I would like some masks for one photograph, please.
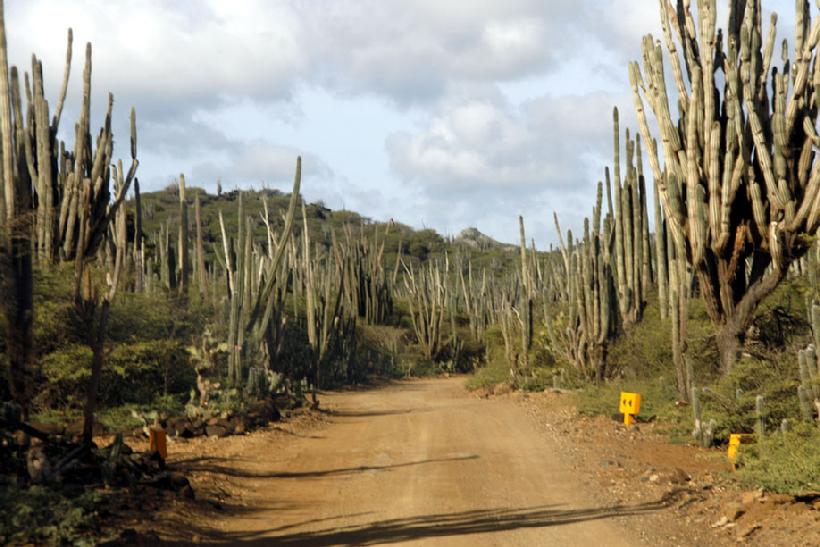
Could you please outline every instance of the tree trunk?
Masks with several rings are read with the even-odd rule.
[[[89,322],[89,342],[92,352],[91,374],[88,380],[86,401],[84,409],[83,434],[83,444],[88,446],[92,443],[94,419],[94,415],[97,407],[98,393],[104,359],[104,345],[107,332],[107,328],[110,306],[110,301],[106,298],[102,304],[96,331],[93,326],[93,320]]]
[[[33,297],[32,258],[29,249],[29,240],[14,236],[11,240],[11,248],[1,259],[4,263],[0,269],[0,277],[4,278],[0,292],[4,301],[6,316],[5,334],[6,354],[9,360],[9,384],[12,400],[21,407],[24,420],[28,417],[30,401],[28,374],[33,357]]]
[[[312,408],[318,408],[318,387],[320,379],[319,369],[320,363],[320,359],[315,354],[314,350],[311,350],[311,361],[312,361],[310,374],[312,382],[311,396]]]
[[[745,336],[745,332],[730,321],[721,326],[717,333],[716,341],[718,348],[720,360],[721,372],[725,375],[730,373],[737,360],[738,354],[742,350]]]

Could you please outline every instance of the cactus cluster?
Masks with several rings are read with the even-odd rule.
[[[566,323],[562,325],[563,332],[557,334],[551,322],[547,320],[548,333],[555,346],[568,345],[566,353],[570,355],[577,369],[585,376],[602,380],[606,373],[607,344],[618,329],[618,299],[615,292],[616,278],[612,267],[614,238],[612,226],[615,221],[611,199],[607,199],[609,210],[602,223],[603,184],[599,182],[596,203],[593,209],[592,220],[584,218],[584,239],[575,243],[569,230],[566,243],[561,233],[558,215],[554,214],[556,229],[559,235],[560,249],[563,262],[559,274],[567,286],[560,293],[565,297]]]
[[[448,354],[457,363],[465,346],[457,324],[465,316],[473,339],[482,340],[491,324],[499,327],[512,376],[529,378],[537,313],[541,313],[549,349],[588,378],[602,380],[606,375],[609,343],[641,320],[651,290],[656,284],[661,318],[669,319],[679,397],[692,400],[696,438],[710,444],[714,425],[703,425],[685,345],[689,298],[697,288],[715,325],[723,369],[729,371],[758,305],[788,273],[808,275],[816,297],[818,246],[810,253],[811,237],[820,227],[820,165],[815,158],[820,90],[820,20],[811,21],[807,1],[798,0],[793,55],[784,41],[780,62],[774,60],[776,15],[765,30],[760,0],[730,1],[725,32],[716,30],[717,0],[699,0],[695,15],[688,0],[661,0],[662,40],[643,38],[643,63],[631,63],[629,73],[640,133],[622,132],[617,107],[613,112],[613,164],[597,187],[596,202],[579,239],[563,232],[555,214],[560,250],[542,257],[528,241],[522,216],[515,273],[500,277],[496,263],[476,272],[469,256],[460,254],[419,264],[398,256],[391,276],[383,262],[390,227],[345,226],[343,233],[311,233],[305,203],[301,202],[302,228],[294,228],[300,196],[301,160],[297,160],[293,189],[282,229],[275,230],[264,195],[262,220],[247,215],[242,192],[238,194],[235,233],[230,233],[219,211],[219,244],[208,262],[199,192],[189,201],[184,174],[177,179],[178,211],[153,234],[143,234],[143,216],[154,213],[143,206],[138,179],[136,113],[130,112],[130,167],[114,161],[113,97],[109,95],[102,128],[91,134],[91,45],[85,47],[83,91],[72,147],[58,138],[72,62],[73,35],[69,29],[64,76],[53,113],[45,96],[42,61],[33,56],[31,72],[22,78],[15,67],[8,69],[4,22],[0,23],[0,183],[0,281],[5,285],[6,353],[10,360],[12,396],[24,406],[28,398],[25,372],[32,359],[32,269],[64,262],[74,264],[76,313],[88,327],[87,342],[94,351],[85,413],[88,439],[103,358],[108,309],[121,283],[137,292],[163,291],[183,305],[194,294],[223,311],[217,322],[228,348],[228,382],[240,391],[261,392],[268,388],[285,340],[288,317],[302,329],[310,352],[305,384],[317,389],[332,365],[350,369],[360,325],[387,325],[394,316],[394,298],[405,298],[413,333],[426,359]],[[820,348],[820,304],[809,306],[816,340],[798,355],[800,384],[797,390],[803,417],[811,421],[820,409],[820,387],[816,348]],[[646,151],[653,178],[654,234],[650,228],[642,153]],[[128,241],[125,195],[133,187],[133,241]],[[96,287],[93,266],[107,272],[105,290]],[[758,433],[763,436],[763,399],[757,397]],[[264,224],[265,242],[253,236]]]
[[[302,275],[306,317],[306,325],[312,360],[311,367],[312,399],[314,405],[318,404],[317,391],[321,377],[321,366],[326,356],[332,340],[343,330],[343,317],[341,317],[344,274],[340,264],[333,264],[333,254],[326,253],[323,259],[311,260],[311,243],[304,203],[302,201],[302,218],[303,222],[302,239],[302,260],[298,262]],[[351,319],[355,322],[355,316]]]
[[[604,169],[607,212],[604,216],[604,182],[598,182],[596,201],[591,217],[584,220],[584,238],[575,242],[570,231],[565,242],[556,213],[554,217],[560,245],[560,260],[549,262],[549,282],[542,282],[544,321],[551,349],[571,362],[586,376],[602,379],[606,373],[606,356],[608,344],[618,333],[640,321],[657,269],[666,277],[667,265],[653,267],[653,260],[647,208],[646,184],[643,172],[640,137],[632,139],[626,130],[626,156],[624,178],[622,174],[619,114],[617,107],[613,111],[613,170]]]
[[[443,268],[437,261],[431,261],[417,270],[411,265],[404,264],[405,273],[404,280],[405,295],[407,299],[411,321],[417,339],[425,358],[432,360],[438,353],[442,346],[443,334],[442,327],[448,299],[447,293],[448,289],[447,279],[449,272],[449,261],[445,261]]]
[[[663,38],[674,81],[678,115],[673,117],[661,43],[648,34],[643,41],[643,67],[637,61],[630,64],[629,73],[638,120],[674,249],[686,258],[695,273],[708,314],[717,329],[722,369],[730,370],[758,304],[778,285],[792,263],[809,249],[803,234],[815,232],[820,224],[820,211],[815,200],[820,192],[820,173],[812,151],[820,141],[817,132],[816,87],[810,83],[818,74],[817,50],[820,25],[811,23],[807,1],[798,0],[793,61],[789,59],[788,42],[783,42],[781,67],[772,64],[777,16],[772,14],[767,34],[763,33],[762,8],[758,0],[730,2],[726,29],[716,31],[717,0],[698,1],[697,18],[693,14],[689,2],[660,1]],[[652,137],[646,109],[647,103],[660,131],[660,146]]]
[[[797,392],[802,418],[806,421],[811,421],[816,413],[820,424],[820,373],[818,365],[817,347],[820,342],[820,304],[812,302],[809,313],[814,342],[798,352],[799,384],[797,388]]]
[[[652,267],[647,207],[646,186],[643,170],[640,136],[630,140],[629,129],[626,130],[626,150],[625,177],[622,184],[621,170],[620,129],[618,108],[613,109],[614,182],[614,237],[614,260],[617,273],[618,307],[622,324],[627,327],[639,321],[646,303],[646,294],[652,284]],[[609,210],[613,209],[610,190],[611,185],[609,169],[605,172]]]
[[[246,359],[248,353],[255,354],[264,341],[269,355],[275,351],[271,344],[279,324],[275,319],[282,316],[282,288],[288,277],[282,266],[293,227],[301,180],[301,158],[298,157],[292,192],[282,231],[277,238],[273,236],[271,226],[267,223],[269,249],[263,253],[256,244],[253,237],[254,220],[244,214],[242,193],[238,194],[237,239],[228,236],[221,210],[218,214],[222,239],[222,255],[216,254],[225,272],[227,288],[227,305],[228,381],[237,387],[245,381]]]
[[[393,300],[392,285],[383,263],[386,238],[390,230],[389,223],[384,230],[384,234],[380,234],[378,227],[374,231],[372,240],[367,237],[362,226],[359,236],[355,237],[351,226],[345,225],[344,241],[336,241],[335,233],[333,237],[333,245],[337,263],[343,268],[344,293],[347,309],[357,310],[357,315],[368,325],[386,324],[393,312]]]
[[[86,44],[82,99],[75,129],[74,149],[70,150],[57,137],[70,74],[73,35],[69,29],[65,71],[54,115],[50,120],[49,104],[45,98],[42,62],[33,55],[31,78],[25,74],[26,113],[24,117],[19,75],[16,67],[8,67],[5,24],[0,3],[0,68],[4,72],[0,82],[0,136],[2,151],[2,192],[0,196],[0,263],[4,289],[7,322],[7,353],[11,358],[11,382],[13,397],[28,406],[25,373],[32,356],[32,254],[43,268],[57,260],[73,263],[75,314],[86,330],[86,342],[92,351],[91,373],[87,385],[84,412],[83,440],[90,444],[97,395],[103,362],[109,309],[118,287],[120,274],[126,261],[126,215],[122,205],[135,176],[138,167],[135,112],[131,108],[131,164],[126,173],[120,160],[114,165],[112,123],[113,96],[109,94],[106,114],[95,144],[90,130],[92,53],[91,44]],[[104,258],[101,265],[107,269],[105,290],[98,290],[91,272],[91,264],[99,256]]]
[[[482,271],[481,281],[474,279],[472,263],[468,257],[465,261],[458,255],[456,265],[456,270],[458,274],[458,281],[456,289],[461,288],[463,310],[467,317],[470,331],[473,338],[477,340],[482,340],[491,320],[492,311],[492,303],[488,289],[486,270]]]
[[[33,92],[27,91],[34,122],[39,127],[22,133],[24,140],[35,136],[36,146],[31,142],[22,144],[30,161],[28,171],[34,184],[37,209],[34,238],[37,255],[44,264],[57,258],[74,263],[75,279],[74,297],[76,312],[80,320],[87,328],[87,342],[92,351],[91,373],[88,381],[84,411],[83,440],[90,444],[97,398],[104,357],[104,350],[110,305],[117,291],[126,253],[126,213],[122,205],[135,176],[138,164],[137,155],[136,118],[133,107],[130,114],[131,136],[131,164],[126,173],[120,160],[113,166],[113,144],[112,121],[113,95],[109,94],[106,116],[94,147],[90,130],[90,114],[92,50],[90,44],[86,44],[83,77],[83,95],[76,129],[73,153],[66,151],[64,143],[58,142],[56,136],[66,89],[70,65],[72,36],[69,30],[66,68],[63,86],[52,123],[48,126],[48,106],[43,94],[41,62],[34,57],[32,70]],[[97,258],[98,251],[108,254],[107,288],[101,291],[96,290],[89,263]],[[12,100],[16,113],[21,111],[18,90],[12,89]]]

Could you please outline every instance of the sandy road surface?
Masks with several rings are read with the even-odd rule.
[[[605,546],[636,545],[639,538],[624,534],[631,520],[659,508],[659,504],[597,508],[579,489],[577,471],[571,471],[568,459],[537,432],[522,407],[509,399],[478,400],[463,389],[463,379],[453,378],[404,382],[369,391],[326,394],[321,404],[332,413],[331,423],[285,444],[262,437],[246,445],[238,460],[224,461],[217,467],[244,494],[242,511],[227,511],[224,518],[207,523],[211,530],[202,540],[235,544],[316,546],[400,544],[417,545],[588,545]],[[628,519],[625,526],[616,525],[615,519]]]

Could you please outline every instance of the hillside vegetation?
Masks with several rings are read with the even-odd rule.
[[[152,291],[134,291],[134,275],[127,263],[123,283],[126,288],[111,311],[106,342],[111,348],[99,395],[102,424],[110,428],[129,430],[142,425],[130,410],[182,412],[196,386],[198,347],[204,337],[215,345],[214,378],[227,374],[227,357],[217,342],[225,337],[225,326],[220,323],[225,288],[215,274],[222,243],[218,216],[222,211],[227,234],[237,231],[238,191],[215,196],[195,188],[187,188],[188,195],[196,195],[201,204],[201,218],[204,258],[209,278],[217,279],[206,297],[192,293],[188,299],[166,286],[159,269],[168,267],[151,263]],[[91,352],[84,342],[84,332],[73,313],[72,286],[73,268],[59,266],[35,271],[35,343],[39,366],[32,371],[33,382],[40,387],[30,406],[37,422],[79,420]],[[401,280],[405,266],[416,268],[423,264],[466,259],[492,276],[505,275],[515,269],[516,251],[474,231],[469,242],[444,238],[432,230],[416,230],[399,224],[374,222],[351,211],[333,211],[317,203],[305,206],[307,226],[314,244],[328,252],[334,237],[359,241],[377,239],[384,249],[381,261],[387,276]],[[400,301],[379,325],[358,325],[359,348],[351,360],[356,370],[324,379],[323,388],[367,380],[370,375],[397,376],[443,370],[472,370],[482,352],[477,341],[469,338],[469,328],[457,329],[474,351],[456,363],[446,360],[447,350],[427,361],[418,347],[406,304]],[[141,194],[142,224],[146,254],[159,256],[159,240],[168,232],[179,231],[179,193],[177,188]],[[243,207],[247,217],[257,219],[253,224],[254,238],[262,242],[266,236],[263,200],[267,202],[273,231],[281,230],[290,195],[267,190],[242,192]],[[281,368],[296,384],[308,375],[304,365],[309,346],[304,325],[295,323],[284,338],[288,346],[280,353]],[[127,241],[134,241],[134,200],[127,201]],[[297,313],[302,302],[288,302],[288,312]],[[294,229],[294,237],[300,237],[304,224],[301,220]],[[461,327],[466,321],[460,312],[456,324]],[[7,384],[1,385],[0,392],[8,398]],[[7,374],[8,360],[1,360]]]

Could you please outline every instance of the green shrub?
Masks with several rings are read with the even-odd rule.
[[[628,378],[647,378],[668,371],[673,361],[670,341],[671,337],[671,329],[669,321],[661,321],[658,305],[650,305],[644,311],[643,320],[621,336],[610,346],[607,360],[609,371],[609,376],[624,376]]]
[[[100,406],[108,407],[126,403],[150,403],[160,395],[169,393],[187,394],[195,383],[195,373],[182,343],[177,340],[155,340],[126,344],[117,344],[107,357],[102,373],[99,394]],[[78,406],[83,399],[85,391],[85,383],[90,374],[91,351],[87,346],[74,344],[45,355],[42,360],[42,373],[46,381],[37,399],[38,406]]]
[[[741,445],[738,457],[738,477],[743,485],[750,487],[760,487],[771,491],[797,495],[820,492],[820,431],[814,424],[799,424],[794,431],[783,434],[777,433],[767,436],[756,444]]]
[[[93,545],[92,533],[96,530],[98,517],[96,509],[100,502],[100,495],[94,492],[81,493],[77,496],[70,496],[62,491],[39,486],[33,486],[24,490],[13,488],[0,488],[0,527],[0,543],[6,544],[79,545]]]
[[[753,433],[756,420],[755,401],[757,395],[762,395],[764,400],[764,424],[767,431],[777,430],[783,418],[797,418],[800,414],[796,388],[798,383],[796,357],[793,362],[789,362],[790,353],[782,354],[784,362],[775,359],[763,361],[748,357],[739,360],[728,375],[722,378],[711,388],[705,388],[702,393],[703,415],[705,421],[714,418],[718,425],[718,437],[726,440],[731,433]]]

